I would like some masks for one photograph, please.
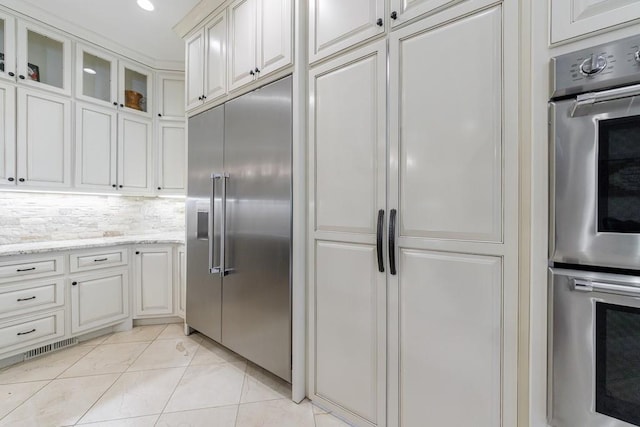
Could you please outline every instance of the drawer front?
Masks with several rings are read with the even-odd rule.
[[[59,338],[64,336],[64,311],[60,310],[53,313],[28,318],[0,325],[0,353],[5,353],[38,343]]]
[[[63,261],[64,257],[62,255],[44,258],[34,259],[25,259],[13,261],[6,261],[0,262],[0,282],[23,280],[22,278],[28,279],[63,274],[64,270],[63,265]]]
[[[70,271],[73,272],[86,271],[110,267],[126,265],[128,257],[128,249],[110,249],[98,252],[71,254],[70,257]]]
[[[55,279],[15,285],[0,286],[0,318],[4,318],[17,315],[27,314],[39,310],[52,308],[64,305],[64,279]]]

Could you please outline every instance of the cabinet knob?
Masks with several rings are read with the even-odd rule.
[[[124,107],[124,105],[123,104],[119,104],[120,107]]]
[[[260,73],[260,71],[258,67],[255,68],[255,73]]]
[[[198,96],[200,97],[197,99],[201,101],[203,99],[202,96]]]
[[[25,179],[23,178],[19,178],[19,180],[17,181],[21,182],[25,182]]]
[[[138,251],[136,251],[135,254],[138,255],[141,253]]]
[[[255,75],[255,74],[254,70],[250,70],[249,74],[251,75]]]
[[[118,102],[113,102],[113,105],[117,107],[118,106]]]
[[[75,286],[78,284],[75,280],[73,283],[72,281],[72,285]]]
[[[203,95],[202,98],[204,100],[206,100],[207,96],[205,95]]]
[[[16,180],[12,177],[9,177],[8,180],[10,182],[12,182]]]
[[[15,73],[13,72],[9,72],[8,75],[12,77],[16,76],[15,75]]]
[[[383,26],[383,22],[382,18],[378,18],[376,24],[381,27]]]
[[[113,188],[117,188],[117,185],[115,184],[112,185]]]
[[[393,20],[396,20],[397,18],[397,12],[395,11],[393,11],[390,16]]]
[[[19,78],[23,80],[25,79],[25,76],[23,75],[19,75]]]
[[[119,188],[123,188],[123,185],[119,185]]]
[[[163,189],[161,187],[157,187],[158,191],[159,190]]]
[[[162,117],[162,114],[160,113],[158,113],[158,117]]]

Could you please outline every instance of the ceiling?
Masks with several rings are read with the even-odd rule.
[[[14,9],[56,26],[56,24],[42,18],[43,14],[34,12],[45,12],[54,16],[59,20],[80,27],[87,32],[93,33],[112,42],[138,54],[142,57],[150,58],[156,63],[184,61],[184,43],[172,29],[200,0],[151,0],[155,7],[155,11],[149,12],[141,9],[134,0],[22,0],[15,2]],[[22,4],[28,10],[20,10]],[[66,25],[68,32],[70,27]]]

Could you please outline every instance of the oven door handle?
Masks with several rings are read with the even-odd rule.
[[[594,291],[612,294],[616,294],[630,296],[640,296],[640,288],[638,287],[618,284],[597,282],[579,279],[573,279],[573,290],[583,292],[592,292]]]
[[[571,111],[571,117],[574,117],[581,108],[590,106],[598,102],[603,102],[626,98],[632,97],[640,95],[640,84],[614,89],[597,92],[588,93],[577,96],[576,100]]]

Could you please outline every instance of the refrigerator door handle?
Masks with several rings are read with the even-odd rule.
[[[229,178],[229,174],[222,174],[222,205],[221,226],[220,249],[220,269],[219,274],[223,277],[231,272],[226,269],[226,221],[227,199],[227,183]]]
[[[221,174],[212,173],[210,178],[211,180],[210,208],[209,213],[208,235],[209,245],[209,274],[219,274],[221,271],[221,263],[216,266],[214,264],[215,252],[214,248],[215,236],[214,224],[215,210],[215,191],[216,181],[222,178]],[[223,245],[221,248],[223,252]]]

